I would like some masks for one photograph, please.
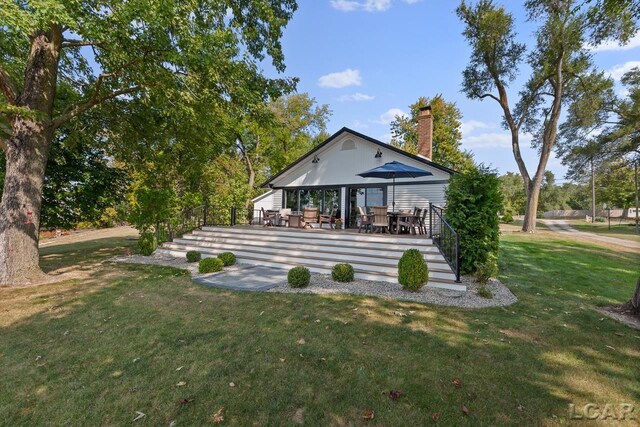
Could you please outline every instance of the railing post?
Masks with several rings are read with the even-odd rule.
[[[456,235],[456,282],[460,282],[460,271],[461,267],[460,264],[461,260],[460,253],[460,236],[457,232]]]
[[[236,224],[236,206],[232,206],[231,209],[230,215],[231,215],[230,221],[230,225],[233,226],[237,225]]]
[[[429,235],[432,240],[433,238],[433,209],[431,201],[429,204]]]
[[[208,204],[205,202],[203,209],[203,215],[204,217],[202,223],[202,227],[207,226],[208,210]]]

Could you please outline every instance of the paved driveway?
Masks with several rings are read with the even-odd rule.
[[[287,270],[270,267],[244,265],[239,268],[201,276],[193,279],[194,282],[207,286],[219,288],[235,290],[258,291],[264,291],[274,287],[279,283],[287,280]]]
[[[597,235],[597,234],[579,231],[573,228],[564,220],[543,220],[543,223],[547,225],[551,231],[562,234],[566,234],[597,242],[601,242],[628,248],[640,250],[640,243],[628,240],[621,239],[613,237]]]

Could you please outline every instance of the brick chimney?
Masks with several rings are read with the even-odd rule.
[[[431,112],[431,106],[421,107],[418,119],[418,156],[431,160],[432,158],[433,122],[433,116]]]

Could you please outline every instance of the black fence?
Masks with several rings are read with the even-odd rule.
[[[454,272],[456,277],[456,282],[460,282],[460,236],[450,225],[446,220],[446,216],[444,208],[438,206],[430,203],[430,237],[445,259]]]

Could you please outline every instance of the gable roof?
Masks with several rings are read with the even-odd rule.
[[[407,152],[399,148],[383,142],[358,132],[346,127],[343,127],[326,140],[309,151],[275,175],[270,178],[260,186],[264,188],[268,187],[270,182],[280,177],[310,156],[329,144],[343,134],[348,133],[379,146],[385,148],[412,159],[440,170],[451,175],[457,172],[456,171],[428,160],[427,159]]]

